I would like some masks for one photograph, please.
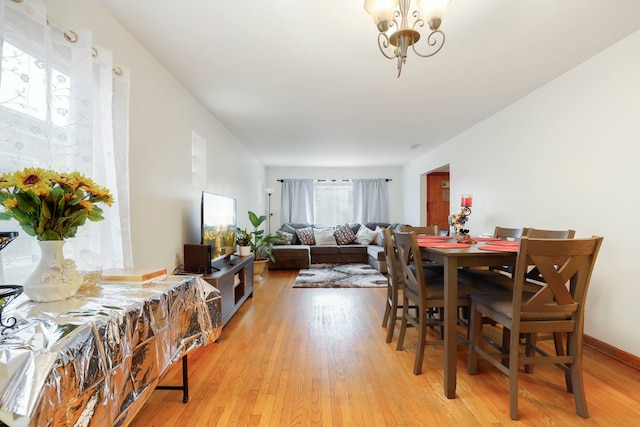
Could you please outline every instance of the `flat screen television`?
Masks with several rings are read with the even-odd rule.
[[[237,212],[236,199],[203,191],[201,205],[201,244],[211,246],[212,261],[227,257],[234,253],[236,248],[236,238]]]

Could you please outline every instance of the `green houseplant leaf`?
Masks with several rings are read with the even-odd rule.
[[[249,219],[255,230],[251,233],[253,236],[253,240],[251,243],[252,252],[254,253],[254,260],[270,260],[275,263],[275,258],[273,254],[273,244],[284,241],[276,235],[269,234],[265,234],[264,230],[260,230],[259,228],[268,217],[264,215],[258,217],[253,211],[248,211]]]

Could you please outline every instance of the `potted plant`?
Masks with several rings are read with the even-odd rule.
[[[248,232],[246,228],[244,230],[238,227],[236,229],[236,242],[239,247],[239,252],[240,256],[248,256],[251,252],[251,247],[252,233]]]
[[[263,273],[267,263],[270,259],[273,263],[275,259],[273,253],[273,245],[282,241],[282,239],[275,235],[269,234],[265,234],[263,230],[258,229],[263,223],[268,218],[264,215],[258,217],[254,212],[250,211],[248,213],[249,219],[254,228],[252,233],[253,239],[251,243],[251,250],[254,255],[254,280],[262,280],[261,274]]]

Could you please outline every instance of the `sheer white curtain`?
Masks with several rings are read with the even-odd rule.
[[[353,179],[353,221],[361,223],[370,222],[389,222],[389,206],[388,187],[386,179]]]
[[[281,204],[282,220],[283,223],[291,222],[294,223],[314,223],[313,188],[313,179],[283,179]]]
[[[27,0],[21,3],[6,1],[0,6],[0,31],[2,51],[2,71],[0,75],[0,173],[18,170],[27,167],[40,167],[63,172],[79,171],[110,190],[116,201],[111,208],[104,206],[106,220],[96,223],[88,222],[65,246],[65,255],[81,262],[80,255],[88,250],[102,257],[103,268],[132,266],[128,210],[128,114],[129,83],[127,70],[118,67],[119,75],[113,72],[112,53],[104,49],[92,46],[91,33],[86,30],[65,30],[49,22],[45,6],[37,0]],[[39,254],[34,238],[28,237],[14,221],[1,221],[0,230],[19,232],[21,236],[3,250],[5,281],[20,283],[35,265],[33,258]]]

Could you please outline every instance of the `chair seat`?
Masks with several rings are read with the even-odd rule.
[[[444,285],[444,281],[441,279],[434,281],[430,282],[426,287],[427,300],[443,300],[445,297]],[[471,295],[479,292],[479,290],[471,286],[463,284],[458,284],[458,299],[462,299],[467,298]]]
[[[459,270],[459,277],[462,282],[486,291],[505,291],[512,292],[513,288],[513,279],[505,274],[499,272],[488,270],[466,268]],[[539,291],[542,285],[528,279],[524,285],[524,291],[527,292],[535,293]]]
[[[512,292],[477,292],[469,296],[472,300],[491,309],[497,313],[510,319],[513,319]],[[531,312],[526,312],[522,311],[520,317],[521,321],[554,320],[571,320],[572,312],[553,312],[549,313]],[[523,292],[523,301],[530,298],[535,294],[530,292]],[[557,305],[554,301],[547,305]]]

